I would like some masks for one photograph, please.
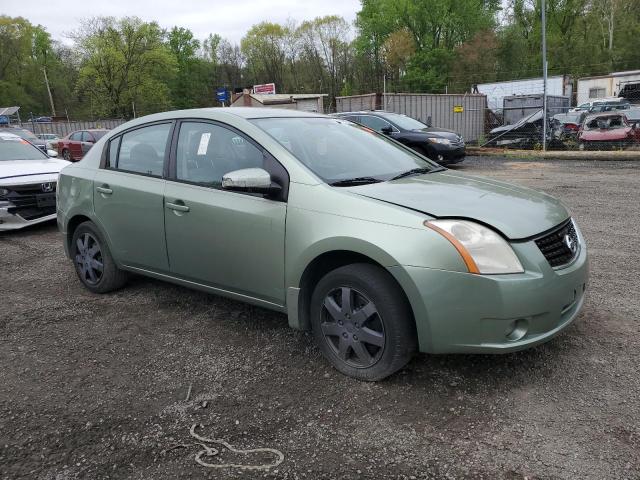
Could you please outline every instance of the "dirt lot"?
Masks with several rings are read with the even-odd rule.
[[[64,252],[55,224],[0,236],[0,478],[60,479],[83,478],[173,479],[178,478],[337,478],[640,479],[640,270],[637,248],[640,243],[640,162],[517,161],[486,158],[468,158],[457,170],[504,179],[541,189],[562,199],[572,211],[588,241],[591,257],[591,280],[584,311],[564,335],[534,350],[502,356],[419,356],[405,370],[381,384],[361,383],[344,377],[326,365],[308,335],[290,330],[283,315],[148,279],[134,277],[123,291],[99,297],[82,289]],[[268,471],[205,468],[194,461],[200,445],[162,451],[180,443],[193,443],[188,429],[197,422],[200,435],[222,438],[237,448],[275,447],[286,456],[282,464]],[[268,463],[275,458],[270,453],[236,454],[224,450],[209,462]]]

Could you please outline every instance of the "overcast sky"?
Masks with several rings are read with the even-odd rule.
[[[197,38],[203,39],[210,33],[217,33],[234,42],[239,42],[241,38],[252,25],[262,21],[283,22],[290,18],[299,22],[321,16],[333,14],[342,16],[349,22],[353,21],[360,6],[359,0],[87,0],[0,0],[0,14],[24,17],[34,24],[41,24],[51,33],[54,39],[63,40],[66,33],[77,28],[80,19],[93,16],[137,16],[145,20],[157,20],[162,27],[182,26],[191,29]]]

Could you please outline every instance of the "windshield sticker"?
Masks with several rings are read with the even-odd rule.
[[[198,148],[197,153],[198,156],[206,155],[211,135],[211,134],[212,133],[208,132],[202,134]]]

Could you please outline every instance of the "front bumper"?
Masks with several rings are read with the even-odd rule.
[[[57,218],[55,213],[30,220],[26,220],[17,214],[9,213],[8,210],[11,207],[0,207],[0,231],[13,230],[22,228],[44,222],[54,220]]]
[[[457,163],[463,161],[466,154],[466,150],[464,144],[460,145],[448,145],[433,143],[429,144],[432,158],[437,159],[438,163],[443,164],[448,164]]]
[[[588,261],[584,239],[580,238],[582,247],[580,253],[568,267],[553,270],[533,241],[511,245],[525,268],[525,273],[506,275],[481,275],[405,266],[392,267],[391,271],[405,288],[415,314],[420,351],[431,353],[506,353],[524,349],[548,341],[572,323],[579,313],[583,303],[588,277]]]

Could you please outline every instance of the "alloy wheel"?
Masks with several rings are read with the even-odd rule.
[[[102,254],[98,241],[91,233],[82,233],[77,240],[76,245],[77,250],[75,258],[77,268],[80,273],[82,279],[87,283],[91,285],[95,285],[99,283],[102,277],[104,268]]]
[[[350,366],[356,368],[367,368],[376,364],[382,355],[385,344],[385,333],[383,321],[374,303],[362,293],[352,288],[343,286],[330,291],[324,299],[321,314],[321,329],[325,340],[335,355],[341,360]]]

